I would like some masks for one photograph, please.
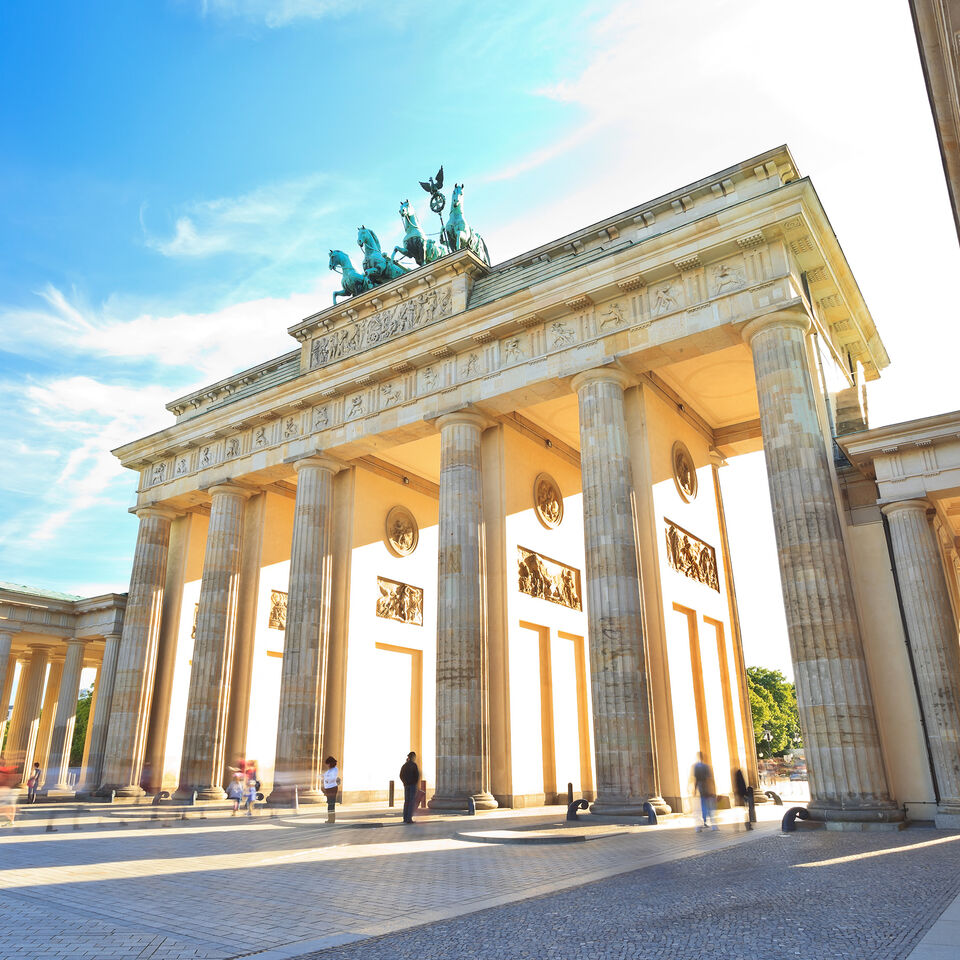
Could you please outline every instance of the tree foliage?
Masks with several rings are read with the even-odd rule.
[[[802,746],[799,718],[794,684],[788,681],[780,671],[759,667],[748,667],[747,671],[749,695],[758,756],[764,759],[780,755]]]
[[[79,767],[82,763],[85,740],[93,693],[93,687],[82,691],[78,700],[74,730],[69,763],[71,767]]]

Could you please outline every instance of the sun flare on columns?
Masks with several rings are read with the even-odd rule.
[[[274,783],[269,803],[280,805],[290,804],[296,791],[300,802],[324,802],[321,779],[324,691],[331,610],[333,518],[333,479],[344,464],[328,456],[314,455],[294,462],[297,479],[278,722]]]
[[[66,654],[61,674],[59,694],[56,705],[46,779],[46,793],[51,796],[64,795],[72,796],[74,792],[67,781],[76,715],[84,653],[86,640],[71,637],[67,642]]]
[[[180,782],[175,798],[188,799],[195,790],[200,800],[223,799],[224,755],[236,626],[243,523],[246,500],[257,491],[231,483],[220,483],[208,489],[212,500],[204,560],[187,705],[185,729],[180,768]]]
[[[101,664],[96,683],[96,703],[90,723],[89,746],[86,770],[83,776],[83,781],[87,786],[96,787],[99,783],[103,768],[104,752],[111,715],[111,711],[121,635],[112,634],[106,636]]]
[[[488,692],[483,546],[481,435],[489,421],[477,411],[464,410],[440,416],[436,422],[441,438],[437,636],[437,758],[436,791],[429,804],[435,809],[464,809],[472,796],[477,809],[494,809],[498,804],[490,792]]]
[[[820,427],[805,341],[812,323],[800,308],[773,313],[746,323],[742,335],[752,350],[763,440],[790,643],[810,779],[811,812],[816,819],[853,822],[903,820],[904,813],[890,800],[850,577],[824,437]]]
[[[936,537],[926,515],[934,507],[927,500],[908,500],[885,504],[881,509],[888,519],[898,582],[914,661],[921,703],[927,720],[927,735],[940,794],[936,819],[937,827],[960,828],[960,648],[957,641],[957,631]]]
[[[144,793],[139,783],[144,755],[156,662],[171,523],[177,514],[173,510],[157,507],[147,507],[136,510],[140,522],[118,656],[109,724],[104,751],[103,772],[99,793],[106,795],[114,789],[118,796],[135,797]]]
[[[649,690],[632,493],[633,485],[624,409],[624,390],[631,382],[628,375],[615,367],[590,370],[573,377],[572,385],[578,396],[579,408],[590,667],[595,733],[597,798],[592,809],[601,814],[641,815],[648,800],[660,814],[671,810],[660,796]]]
[[[11,655],[13,635],[10,631],[0,631],[0,744],[2,744],[7,722],[7,711],[9,707],[12,691],[16,662],[16,658]]]
[[[31,644],[29,657],[22,671],[20,684],[23,691],[23,696],[18,713],[10,731],[4,755],[7,760],[21,765],[22,780],[25,785],[34,757],[39,731],[41,708],[49,656],[49,646],[42,644]]]

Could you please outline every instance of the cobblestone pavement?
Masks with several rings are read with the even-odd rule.
[[[754,847],[753,837],[777,829],[772,821],[750,835],[730,823],[714,833],[695,834],[691,821],[675,820],[612,838],[542,846],[468,842],[457,836],[458,831],[540,825],[562,819],[562,808],[535,812],[506,811],[478,818],[449,817],[405,827],[391,820],[381,828],[343,820],[329,828],[315,816],[237,819],[209,813],[206,819],[145,819],[152,811],[116,807],[85,813],[62,807],[55,811],[27,810],[15,828],[0,829],[0,960],[132,958],[218,960],[255,954],[273,960],[529,897],[669,859],[740,844]]]
[[[607,960],[786,960],[891,960],[904,958],[960,889],[960,833],[916,828],[899,833],[832,833],[823,830],[763,836],[757,843],[732,847],[643,869],[569,890],[350,945],[307,954],[301,960],[404,960],[548,958]],[[947,956],[960,959],[960,944],[955,944]]]

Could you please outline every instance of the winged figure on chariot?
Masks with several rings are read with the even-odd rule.
[[[421,226],[415,210],[408,199],[401,202],[399,213],[404,231],[402,244],[395,246],[389,258],[383,251],[376,233],[363,225],[358,230],[358,244],[364,254],[362,271],[356,270],[348,254],[340,250],[330,250],[329,268],[341,275],[341,289],[332,294],[334,305],[340,297],[353,297],[405,274],[411,269],[398,262],[398,258],[410,260],[420,267],[458,250],[469,249],[489,265],[489,253],[483,237],[471,227],[462,210],[463,183],[456,183],[452,194],[450,212],[445,220],[443,214],[447,200],[442,192],[444,174],[442,165],[436,176],[419,183],[430,196],[430,209],[441,219],[440,233],[429,237]]]

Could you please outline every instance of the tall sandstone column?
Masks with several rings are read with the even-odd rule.
[[[222,799],[226,796],[223,786],[225,738],[229,706],[237,614],[241,545],[245,502],[255,491],[225,482],[209,488],[212,501],[205,553],[187,704],[185,728],[180,769],[180,784],[175,796],[181,799],[190,797],[195,790],[200,800]]]
[[[73,638],[67,641],[67,648],[60,681],[60,688],[54,720],[46,780],[46,794],[53,796],[74,795],[67,781],[72,746],[85,644],[84,640]]]
[[[300,802],[320,802],[324,799],[321,787],[322,744],[326,663],[330,626],[333,508],[333,478],[342,465],[333,459],[319,455],[301,459],[294,464],[297,481],[281,683],[274,781],[269,803],[280,805],[290,803],[296,789]]]
[[[933,506],[925,500],[910,500],[886,504],[882,509],[888,518],[897,576],[927,730],[927,735],[940,796],[936,818],[938,828],[960,829],[960,645],[936,538],[926,515]]]
[[[120,635],[112,634],[105,637],[103,657],[96,685],[96,708],[93,713],[89,738],[89,747],[84,783],[91,788],[96,788],[100,781],[103,768],[104,754],[110,722],[118,656],[121,639]]]
[[[16,662],[16,658],[11,655],[11,650],[13,635],[10,631],[0,631],[0,745],[2,745],[10,706]]]
[[[62,653],[50,656],[49,666],[41,710],[40,720],[33,759],[40,764],[42,774],[39,786],[51,783],[48,766],[53,729],[59,696],[64,659]]]
[[[110,717],[105,746],[100,792],[105,794],[115,789],[118,796],[134,797],[144,795],[140,782],[153,688],[171,522],[176,513],[167,509],[151,507],[137,510],[140,523],[118,657]]]
[[[810,780],[812,816],[817,819],[839,822],[902,821],[904,813],[890,800],[827,450],[819,422],[806,345],[810,322],[803,310],[787,310],[748,322],[742,334],[752,349],[762,433],[789,636]]]
[[[648,800],[659,813],[671,812],[659,793],[642,613],[639,564],[632,496],[633,482],[624,410],[624,389],[629,381],[624,373],[614,368],[601,368],[578,374],[571,384],[578,395],[579,410],[589,648],[595,735],[597,797],[592,809],[601,814],[641,815]]]
[[[25,690],[25,680],[27,665],[27,656],[22,655],[12,655],[9,669],[12,674],[15,670],[15,666],[19,663],[20,669],[8,725],[7,734],[3,754],[4,760],[12,760],[12,745],[19,739],[18,729],[23,712],[23,706]]]
[[[439,507],[438,610],[436,679],[437,685],[437,759],[436,790],[429,806],[440,809],[465,809],[471,796],[477,809],[492,809],[498,806],[489,789],[488,683],[484,591],[481,436],[485,421],[477,412],[462,411],[441,416],[437,422],[441,436],[441,457]]]
[[[30,645],[30,653],[22,674],[21,684],[23,695],[15,721],[9,735],[5,755],[8,760],[21,766],[22,783],[25,784],[32,766],[38,737],[42,702],[49,656],[49,650],[46,645]],[[17,699],[21,700],[19,690]]]

